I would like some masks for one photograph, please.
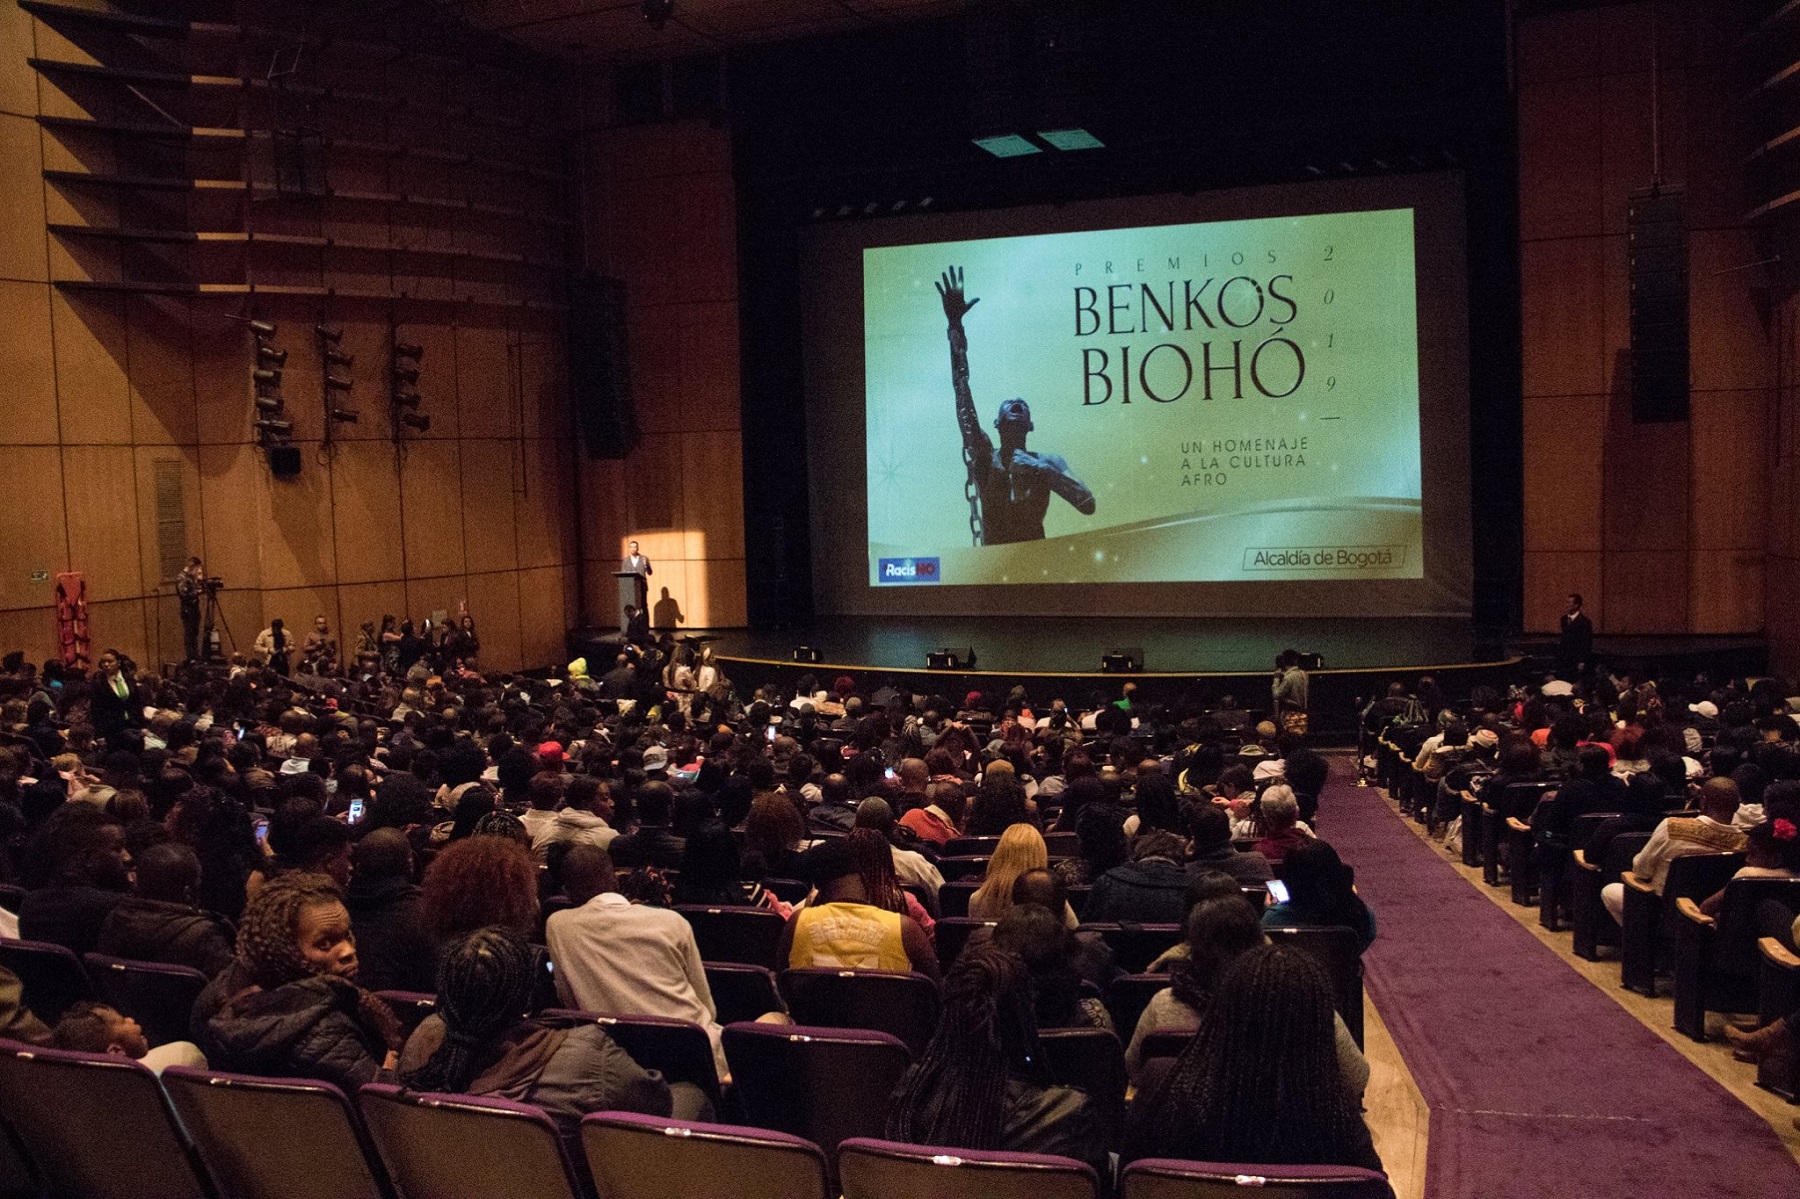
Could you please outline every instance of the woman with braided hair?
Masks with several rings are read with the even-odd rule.
[[[1037,1036],[1030,972],[1018,956],[988,943],[969,945],[943,980],[941,1021],[934,1037],[898,1085],[889,1106],[885,1135],[894,1140],[935,1147],[1056,1154],[1094,1163],[1103,1163],[1110,1147],[1100,1143],[1098,1124],[1084,1092],[1052,1083]]]
[[[436,1011],[410,1036],[400,1059],[399,1078],[409,1088],[507,1099],[541,1106],[556,1120],[573,1148],[581,1117],[594,1111],[619,1110],[694,1119],[710,1118],[704,1095],[690,1084],[668,1085],[657,1072],[643,1070],[598,1024],[576,1018],[532,1018],[533,994],[537,977],[542,973],[541,952],[508,928],[493,926],[471,932],[446,950],[438,966]]]
[[[247,904],[238,928],[236,959],[200,994],[192,1015],[192,1030],[213,1068],[270,1076],[323,1079],[347,1090],[389,1077],[403,1036],[394,1015],[383,1002],[355,984],[359,964],[349,917],[334,881],[323,876],[292,871],[268,881]]]
[[[869,826],[852,829],[846,839],[855,854],[864,890],[870,905],[910,917],[935,945],[935,921],[916,897],[901,886],[895,870],[892,844],[881,830]]]
[[[1221,980],[1199,1030],[1159,1086],[1133,1106],[1123,1161],[1152,1157],[1240,1163],[1344,1165],[1382,1170],[1357,1102],[1343,1078],[1336,1049],[1330,988],[1321,971],[1304,955],[1282,947],[1264,946],[1242,953]]]

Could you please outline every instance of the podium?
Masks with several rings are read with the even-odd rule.
[[[633,571],[618,571],[613,573],[618,585],[618,627],[622,637],[626,630],[628,621],[625,610],[628,606],[635,607],[638,611],[647,613],[647,580],[644,574]]]

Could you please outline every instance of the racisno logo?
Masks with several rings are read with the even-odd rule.
[[[878,581],[883,584],[926,584],[939,582],[939,559],[935,557],[922,558],[883,558],[878,560]]]

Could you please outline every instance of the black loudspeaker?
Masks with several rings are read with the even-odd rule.
[[[1689,414],[1689,313],[1685,191],[1665,186],[1632,193],[1628,206],[1630,314],[1630,343],[1633,421],[1642,423],[1687,421]]]
[[[266,451],[271,472],[277,478],[290,479],[300,475],[302,468],[302,457],[299,448],[289,445],[269,446]]]
[[[1143,670],[1144,662],[1144,652],[1141,647],[1121,647],[1107,650],[1101,658],[1101,671],[1108,673],[1135,673]]]
[[[627,335],[627,301],[624,281],[586,276],[569,284],[568,352],[570,394],[588,456],[599,459],[624,459],[636,446],[639,435],[631,389]]]
[[[814,663],[823,663],[823,653],[815,647],[807,646],[797,646],[792,648],[792,658],[793,662]]]
[[[928,651],[926,664],[928,669],[939,670],[973,670],[976,665],[976,654],[972,647],[966,650],[966,656],[959,657],[956,651],[947,648],[935,651]]]

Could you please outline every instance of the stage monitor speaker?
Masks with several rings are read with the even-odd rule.
[[[926,656],[926,669],[941,670],[974,670],[976,663],[976,654],[972,647],[965,651],[965,656],[960,657],[955,651],[947,648],[928,652]]]
[[[573,280],[569,287],[568,334],[568,365],[570,396],[589,458],[624,459],[636,446],[639,435],[631,386],[627,334],[627,288],[622,280],[589,276]]]
[[[792,658],[793,662],[814,663],[819,663],[823,661],[822,651],[810,646],[797,646],[792,648]]]
[[[1106,673],[1140,673],[1144,667],[1144,650],[1140,647],[1120,647],[1107,650],[1102,656],[1100,670]]]
[[[1313,671],[1325,669],[1325,661],[1321,654],[1316,653],[1302,652],[1299,656],[1298,665],[1304,671]]]
[[[284,479],[292,479],[301,473],[303,462],[301,452],[298,447],[290,446],[270,446],[267,450],[268,463],[273,477]]]
[[[1687,421],[1689,413],[1689,305],[1685,191],[1664,186],[1631,193],[1628,204],[1628,250],[1630,353],[1633,421],[1643,423]]]

